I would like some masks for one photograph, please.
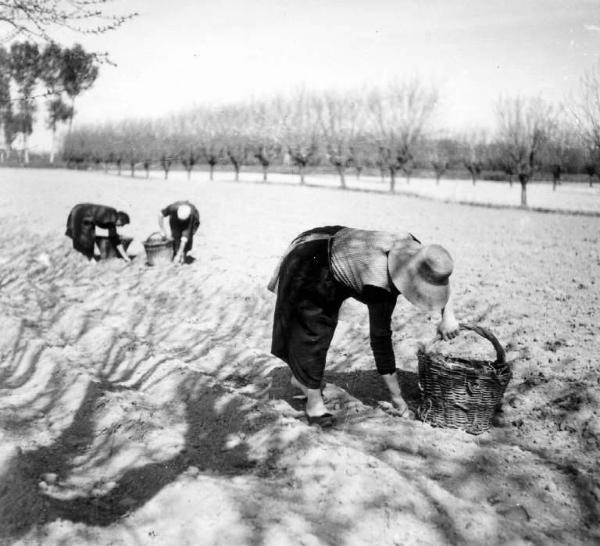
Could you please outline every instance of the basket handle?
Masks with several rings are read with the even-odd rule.
[[[496,366],[500,368],[507,365],[505,351],[504,349],[496,337],[488,330],[486,328],[468,323],[459,323],[459,329],[462,331],[467,330],[476,333],[490,342],[493,346],[497,354]],[[432,341],[425,343],[421,343],[420,346],[421,350],[427,350],[427,348],[442,340],[439,334]]]
[[[156,236],[160,236],[160,240],[159,238],[153,240],[157,242],[163,241],[167,241],[170,239],[162,233],[163,232],[157,231],[150,234],[145,241],[146,242],[152,242],[152,238]]]
[[[460,330],[466,330],[471,331],[475,333],[488,340],[493,346],[496,352],[497,357],[496,364],[502,366],[506,364],[506,357],[504,349],[498,340],[490,331],[483,327],[467,323],[460,323],[459,326]]]

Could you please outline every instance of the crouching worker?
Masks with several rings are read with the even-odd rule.
[[[74,205],[68,217],[65,234],[73,240],[73,248],[85,255],[89,260],[93,259],[96,250],[100,254],[96,239],[96,227],[107,230],[109,240],[121,257],[127,262],[131,261],[122,244],[121,239],[117,232],[117,228],[129,224],[130,218],[126,213],[107,206],[87,203]]]
[[[159,218],[159,226],[163,235],[167,236],[164,225],[164,218],[169,217],[169,225],[174,244],[174,256],[173,261],[180,263],[184,263],[187,253],[192,249],[193,241],[193,237],[197,230],[200,224],[200,218],[199,213],[196,207],[188,201],[178,201],[169,205],[160,211]]]
[[[405,416],[410,415],[399,386],[392,343],[391,318],[399,293],[419,309],[441,313],[441,320],[436,328],[443,339],[450,339],[458,335],[459,327],[449,300],[450,292],[449,278],[453,269],[453,262],[449,253],[440,245],[422,245],[413,235],[361,230],[338,226],[315,228],[298,236],[285,253],[269,285],[269,289],[277,294],[274,316],[271,352],[288,364],[292,372],[292,384],[307,396],[306,413],[309,423],[325,427],[332,426],[335,421],[323,403],[321,388],[327,354],[337,323],[340,306],[346,298],[352,297],[366,304],[369,313],[370,343],[377,369],[388,387],[393,405]]]

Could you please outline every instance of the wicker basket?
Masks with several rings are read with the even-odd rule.
[[[143,242],[147,258],[147,265],[156,265],[160,263],[169,263],[172,261],[174,253],[173,240],[165,237],[159,233],[154,233],[149,236],[147,240]]]
[[[465,324],[460,324],[461,330],[470,330],[480,335],[492,343],[497,355],[495,362],[447,357],[437,353],[430,353],[422,346],[418,352],[418,364],[419,384],[422,391],[422,399],[417,414],[421,420],[436,426],[461,429],[473,434],[479,434],[489,429],[496,409],[500,404],[505,390],[512,376],[511,368],[506,362],[504,349],[494,335],[484,328]]]
[[[95,241],[97,245],[100,252],[100,259],[103,260],[114,258],[121,258],[116,248],[111,242],[109,238],[105,236],[96,236]],[[120,236],[120,241],[125,251],[127,250],[134,238]]]

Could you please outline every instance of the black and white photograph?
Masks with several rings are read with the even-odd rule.
[[[600,540],[600,0],[0,0],[0,546],[588,546]]]

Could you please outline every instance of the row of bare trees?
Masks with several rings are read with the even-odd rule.
[[[242,164],[260,163],[266,180],[269,167],[276,162],[296,166],[302,183],[306,167],[325,158],[339,174],[341,186],[346,186],[346,171],[352,167],[360,174],[365,165],[377,165],[381,171],[390,175],[392,190],[397,172],[408,170],[430,127],[430,123],[437,101],[437,93],[421,84],[418,80],[390,85],[386,88],[345,94],[331,92],[313,93],[303,90],[290,97],[277,97],[267,101],[242,103],[216,108],[202,108],[156,121],[129,121],[79,129],[67,138],[64,145],[65,158],[69,161],[91,161],[135,165],[161,164],[168,175],[168,167],[177,159],[190,171],[200,160],[208,164],[212,171],[215,165],[226,160],[233,166],[237,180]]]
[[[327,161],[338,173],[341,187],[346,187],[347,170],[353,169],[359,177],[364,168],[375,169],[389,179],[390,190],[394,191],[398,174],[405,176],[408,183],[415,167],[432,169],[438,182],[449,169],[463,168],[469,172],[474,185],[485,169],[503,172],[510,183],[516,178],[521,186],[523,206],[527,205],[527,185],[537,171],[543,169],[552,174],[554,189],[559,184],[563,173],[586,171],[591,179],[600,169],[600,81],[597,70],[589,73],[583,81],[584,92],[579,102],[568,109],[550,104],[541,99],[517,96],[500,98],[496,105],[496,131],[491,134],[477,129],[461,135],[443,135],[432,125],[439,98],[437,92],[415,79],[378,88],[348,93],[298,91],[296,95],[210,108],[199,108],[163,119],[131,121],[82,128],[72,133],[64,142],[64,158],[71,163],[114,163],[121,172],[122,165],[128,165],[133,176],[137,167],[142,166],[148,172],[153,165],[161,165],[167,177],[174,161],[179,161],[190,175],[195,165],[201,163],[209,165],[211,180],[216,164],[227,162],[232,165],[237,181],[242,165],[261,165],[265,181],[272,165],[291,165],[296,169],[303,184],[307,166]]]

